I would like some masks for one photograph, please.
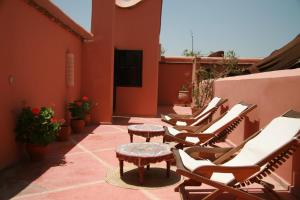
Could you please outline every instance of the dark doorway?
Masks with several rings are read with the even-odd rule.
[[[141,50],[125,50],[115,49],[114,70],[114,86],[113,111],[115,111],[116,105],[116,88],[119,87],[142,87],[142,71],[143,55],[143,51]]]

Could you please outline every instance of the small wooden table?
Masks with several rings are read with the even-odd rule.
[[[166,176],[169,177],[170,175],[170,165],[173,160],[173,155],[171,151],[169,146],[167,144],[150,142],[145,142],[143,143],[131,143],[118,146],[116,150],[116,155],[119,160],[120,173],[120,177],[124,176],[123,175],[123,171],[124,161],[126,161],[132,163],[138,167],[139,175],[139,181],[142,185],[144,181],[144,166],[146,165],[149,170],[150,164],[151,163],[166,161],[166,168],[167,166]]]
[[[164,128],[162,126],[149,124],[140,124],[136,125],[129,125],[128,128],[128,132],[130,136],[130,141],[132,144],[133,140],[133,135],[136,135],[141,136],[146,138],[146,142],[150,142],[150,138],[153,137],[159,136],[163,136],[165,132]]]

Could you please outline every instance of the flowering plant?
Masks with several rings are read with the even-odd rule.
[[[16,139],[19,141],[32,144],[46,145],[54,141],[56,137],[62,123],[57,120],[54,116],[54,112],[52,108],[46,107],[36,108],[24,107],[18,117],[15,131],[16,133]]]
[[[91,106],[91,102],[90,102],[88,97],[87,96],[83,96],[80,100],[77,100],[73,102],[69,103],[68,108],[68,109],[70,112],[73,119],[84,119],[85,115],[90,112]]]

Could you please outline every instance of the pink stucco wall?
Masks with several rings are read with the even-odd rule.
[[[262,73],[222,79],[215,81],[215,95],[225,98],[228,98],[228,103],[229,107],[241,101],[249,103],[257,104],[257,108],[250,113],[248,118],[230,135],[228,139],[237,144],[255,131],[256,131],[268,124],[273,118],[278,116],[290,109],[300,111],[300,95],[299,91],[300,79],[300,69],[293,70],[286,70]],[[298,149],[298,153],[286,162],[283,166],[278,169],[276,173],[286,181],[295,185],[296,191],[300,191],[300,176],[299,163],[300,155]]]
[[[88,95],[94,101],[92,102],[99,105],[93,109],[92,116],[94,122],[111,122],[113,101],[113,84],[114,62],[114,29],[115,1],[105,0],[102,1],[94,0],[92,5],[93,9],[92,16],[92,32],[94,35],[94,40],[84,44],[83,55],[83,64],[84,66],[82,86],[82,93]]]
[[[152,115],[155,115],[157,110],[157,106],[158,74],[159,50],[160,23],[162,0],[156,0],[154,1],[144,1],[128,9],[116,7],[115,26],[115,40],[114,47],[119,49],[134,50],[143,50],[143,60],[142,83],[142,87],[117,87],[116,96],[116,114]]]
[[[19,154],[18,148],[15,142],[15,135],[14,130],[16,113],[22,106],[22,101],[31,106],[54,106],[57,117],[64,117],[66,102],[72,100],[80,96],[81,74],[81,47],[82,43],[80,39],[59,26],[32,7],[26,4],[26,1],[12,0],[0,2],[0,22],[1,26],[0,37],[1,48],[0,49],[0,64],[1,68],[0,79],[0,92],[1,96],[0,107],[0,136],[1,140],[0,151],[0,169],[16,161]],[[65,81],[65,53],[68,48],[75,56],[75,87],[67,89]],[[14,81],[9,85],[9,77],[13,77]]]
[[[158,91],[158,105],[172,105],[178,103],[178,92],[182,86],[183,84],[190,83],[192,80],[192,65],[191,61],[189,62],[174,62],[161,62],[159,65],[159,77],[158,86],[159,84]]]

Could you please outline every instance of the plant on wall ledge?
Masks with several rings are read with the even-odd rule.
[[[195,73],[195,79],[193,83],[192,93],[193,101],[196,107],[202,107],[213,97],[214,93],[214,81],[219,78],[224,77],[235,75],[242,75],[245,70],[245,69],[239,66],[238,63],[238,59],[235,53],[232,49],[231,51],[226,52],[223,59],[221,63],[208,67],[201,67],[203,66],[198,67],[198,68]],[[194,62],[198,62],[196,58]]]

